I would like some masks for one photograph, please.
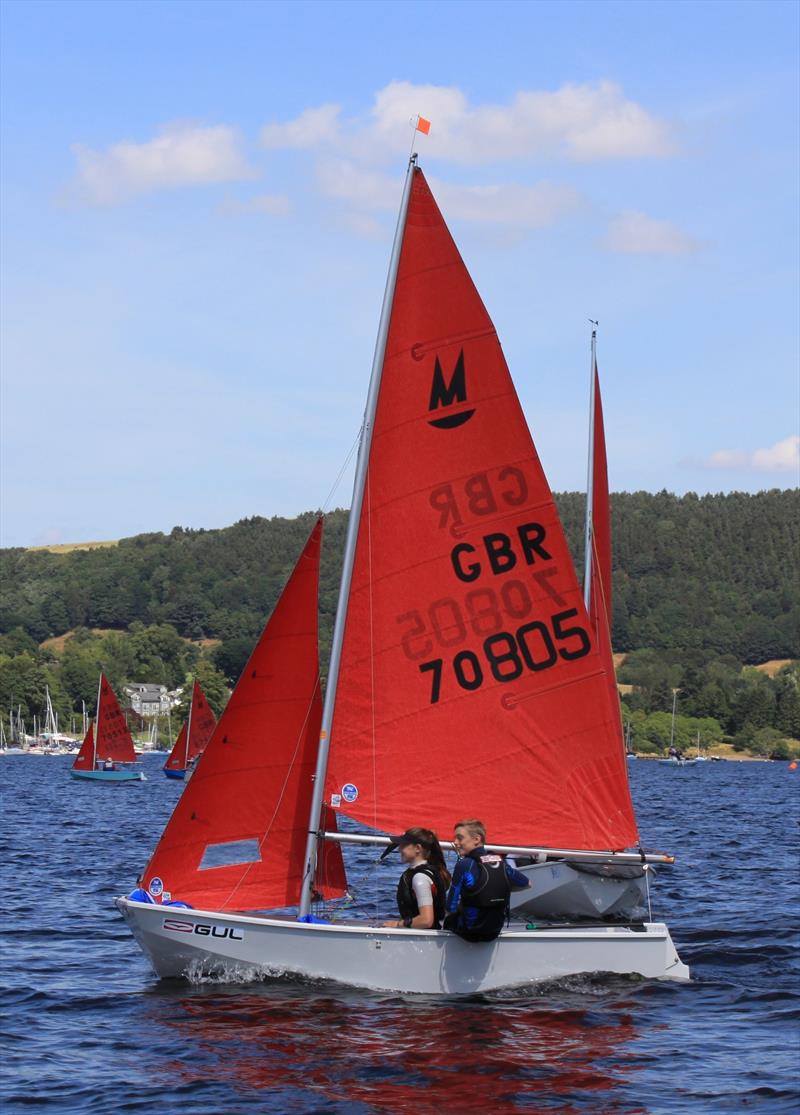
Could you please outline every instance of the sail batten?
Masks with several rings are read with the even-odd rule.
[[[421,172],[415,169],[403,235],[360,509],[335,698],[325,799],[331,808],[385,832],[419,823],[445,831],[463,814],[481,816],[496,840],[579,848],[624,848],[637,839],[635,820],[615,733],[606,659],[586,609],[560,520],[492,324]]]

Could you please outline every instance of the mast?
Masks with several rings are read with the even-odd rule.
[[[412,154],[409,160],[391,254],[373,360],[355,473],[354,488],[348,524],[338,602],[332,642],[309,821],[309,829],[304,860],[305,866],[299,908],[299,917],[306,917],[310,911],[325,781],[338,677],[352,574],[373,430],[402,244],[412,184],[417,163],[417,154]]]
[[[677,694],[677,689],[673,689],[672,713],[671,720],[670,748],[674,747],[675,722]]]
[[[96,729],[93,738],[93,748],[92,765],[91,769],[94,770],[96,766],[100,724],[100,705],[103,675],[101,670],[98,686],[98,695],[95,722],[96,720]]]
[[[585,525],[585,555],[583,593],[585,606],[588,613],[590,606],[593,538],[592,534],[593,526],[592,522],[594,481],[595,402],[596,352],[597,321],[590,320],[593,326],[591,337],[590,396],[587,477],[587,491]]]

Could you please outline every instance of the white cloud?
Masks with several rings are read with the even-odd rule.
[[[97,205],[115,205],[139,194],[188,185],[233,181],[252,177],[253,173],[241,151],[238,133],[228,126],[213,126],[173,125],[162,130],[156,138],[142,143],[122,141],[101,152],[77,144],[73,149],[78,162],[77,193],[81,200]]]
[[[464,93],[458,88],[393,81],[378,91],[368,115],[342,120],[339,106],[330,104],[307,110],[295,119],[282,124],[269,124],[261,131],[264,146],[315,149],[334,148],[369,162],[406,150],[410,137],[410,119],[420,112],[433,122],[430,140],[420,139],[432,156],[466,164],[553,157],[582,161],[627,158],[668,157],[675,149],[669,126],[632,100],[627,100],[618,84],[607,81],[584,85],[567,84],[554,91],[522,90],[506,105],[470,105]]]
[[[643,213],[631,210],[623,213],[612,220],[602,244],[608,251],[625,254],[644,254],[683,255],[692,253],[701,249],[702,245],[678,227],[670,222],[653,218]]]
[[[397,176],[393,177],[377,171],[368,170],[358,166],[350,160],[341,158],[320,159],[316,168],[317,184],[322,193],[328,196],[351,202],[358,208],[397,209],[402,193],[402,182]]]
[[[468,186],[434,180],[431,185],[447,214],[457,219],[495,224],[513,225],[522,228],[539,228],[552,224],[564,214],[581,205],[581,195],[570,186],[561,186],[545,181],[530,186],[515,184]]]
[[[290,210],[290,201],[288,195],[282,194],[259,194],[244,200],[228,199],[220,206],[222,212],[230,214],[242,214],[259,213],[271,216],[286,216]]]
[[[544,181],[530,186],[514,184],[473,186],[444,182],[431,177],[431,188],[450,218],[496,225],[512,225],[519,228],[536,228],[550,225],[565,213],[581,205],[581,196],[570,186],[560,186]],[[317,166],[318,186],[326,195],[350,202],[360,208],[396,211],[399,204],[402,187],[398,179],[380,172],[367,170],[346,159],[324,159]]]
[[[340,106],[329,104],[306,110],[294,120],[283,124],[271,124],[263,127],[260,136],[262,145],[268,148],[284,148],[309,149],[338,142]]]
[[[705,463],[708,467],[720,469],[743,469],[752,471],[775,472],[791,472],[800,473],[800,436],[790,436],[769,447],[749,451],[733,449],[723,449],[712,453]]]

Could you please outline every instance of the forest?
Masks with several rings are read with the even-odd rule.
[[[797,669],[790,664],[772,677],[747,667],[770,660],[800,658],[800,600],[797,557],[800,547],[800,491],[774,491],[697,496],[623,492],[612,496],[614,591],[613,640],[615,651],[628,654],[617,679],[634,690],[624,695],[623,710],[638,746],[648,717],[671,712],[671,690],[680,689],[680,717],[714,720],[703,729],[768,752],[779,736],[800,737]],[[210,688],[211,703],[221,708],[227,686],[235,682],[314,522],[311,511],[294,519],[252,517],[220,530],[175,529],[120,540],[117,546],[57,553],[41,550],[7,549],[0,552],[0,716],[14,700],[29,719],[42,708],[45,683],[63,719],[93,700],[101,664],[116,687],[131,681],[162,682],[172,689],[197,673]],[[321,656],[326,661],[335,610],[347,512],[339,509],[327,515],[320,588]],[[556,497],[579,574],[585,500],[579,493],[564,493]],[[660,735],[657,723],[648,725],[647,738]],[[67,640],[48,641],[73,631]]]

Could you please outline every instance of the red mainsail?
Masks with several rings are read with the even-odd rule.
[[[190,762],[203,752],[209,741],[216,725],[216,719],[199,684],[195,679],[193,686],[191,706],[188,719],[182,726],[172,750],[165,764],[165,769],[176,770],[185,770]]]
[[[607,665],[587,614],[556,508],[528,429],[493,326],[421,171],[415,170],[406,220],[357,540],[334,713],[325,799],[328,805],[378,830],[399,831],[414,823],[433,827],[446,837],[457,819],[474,815],[486,823],[491,841],[616,850],[637,841],[636,825],[609,692]]]
[[[318,586],[322,524],[319,520],[233,692],[191,781],[187,784],[141,881],[155,895],[164,894],[208,909],[250,910],[290,906],[299,898],[321,716],[318,651]],[[321,854],[315,887],[325,897],[341,896],[346,886],[340,847],[326,842]]]
[[[592,555],[589,610],[593,627],[605,668],[618,743],[624,756],[623,727],[613,659],[611,635],[613,623],[612,604],[612,557],[610,508],[603,412],[598,372],[596,362],[593,370],[594,412],[592,451],[592,525],[591,535]]]
[[[612,559],[610,506],[603,412],[598,370],[595,362],[594,369],[594,411],[592,467],[593,471],[592,500],[592,567],[591,614],[597,630],[597,617],[602,616],[609,631],[612,627]]]

